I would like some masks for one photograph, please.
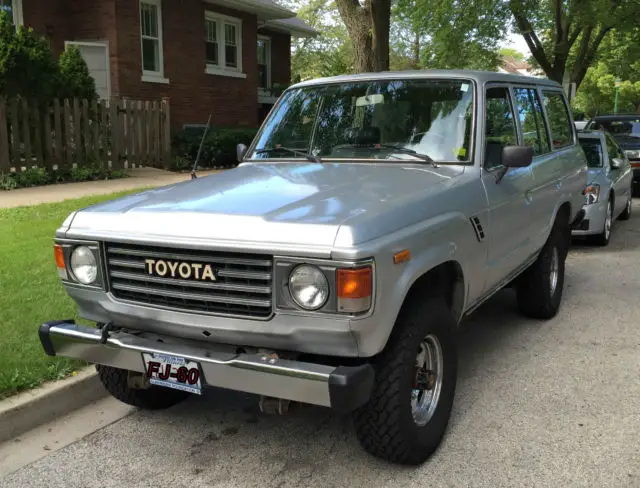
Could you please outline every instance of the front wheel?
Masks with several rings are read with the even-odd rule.
[[[429,298],[420,303],[412,303],[402,312],[395,326],[386,348],[374,365],[376,377],[373,391],[369,402],[354,412],[354,422],[358,439],[363,448],[374,456],[399,464],[416,465],[426,461],[439,446],[447,428],[453,403],[457,378],[457,350],[454,337],[455,323],[446,304],[439,298]]]
[[[181,391],[153,385],[144,384],[143,375],[133,374],[127,370],[101,365],[96,365],[96,369],[100,380],[108,392],[115,398],[122,402],[143,409],[154,410],[166,409],[182,401],[188,397],[189,393]],[[135,381],[131,380],[138,380],[139,385],[134,386]]]
[[[611,234],[613,222],[613,203],[610,199],[607,204],[607,207],[603,229],[601,233],[594,236],[593,241],[598,245],[603,247],[608,245],[610,241]]]

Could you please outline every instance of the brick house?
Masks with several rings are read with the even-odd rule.
[[[30,27],[48,39],[55,53],[59,54],[67,44],[76,44],[88,65],[100,97],[125,97],[141,100],[169,97],[174,130],[188,124],[205,124],[210,113],[213,125],[255,127],[276,99],[268,92],[273,85],[290,84],[291,38],[315,36],[316,32],[288,10],[269,0],[0,0],[0,7],[13,15],[14,23]]]

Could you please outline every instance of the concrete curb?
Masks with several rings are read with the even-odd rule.
[[[98,400],[107,395],[107,392],[99,380],[94,367],[89,367],[81,371],[75,376],[45,384],[39,387],[8,398],[0,402],[0,443],[17,437],[33,429],[93,402]]]

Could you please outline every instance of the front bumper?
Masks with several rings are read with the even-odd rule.
[[[572,236],[582,236],[598,234],[603,231],[606,216],[607,206],[607,201],[599,201],[596,203],[583,206],[584,214],[583,219],[572,228]]]
[[[113,332],[103,339],[100,329],[78,325],[71,321],[55,321],[42,324],[39,329],[39,336],[45,352],[51,356],[58,355],[145,374],[145,368],[142,353],[161,353],[180,357],[200,363],[205,385],[279,398],[327,407],[342,413],[350,412],[368,401],[373,387],[374,371],[370,364],[349,367],[343,366],[338,367],[271,357],[262,353],[238,353],[235,347],[221,345],[192,343],[146,333]]]

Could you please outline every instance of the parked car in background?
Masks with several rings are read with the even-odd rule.
[[[585,127],[586,130],[604,130],[610,133],[624,152],[630,162],[633,172],[633,180],[636,185],[640,182],[640,114],[611,114],[595,116]]]
[[[586,120],[582,120],[584,121],[575,121],[574,124],[577,130],[583,130],[588,123],[590,121]]]
[[[588,184],[585,190],[585,202],[583,207],[585,211],[585,217],[579,226],[572,231],[572,235],[586,237],[596,242],[600,245],[605,246],[609,243],[613,224],[616,219],[626,220],[630,218],[632,209],[632,173],[629,160],[611,135],[604,131],[579,131],[578,135],[579,141],[586,155],[588,164]]]

